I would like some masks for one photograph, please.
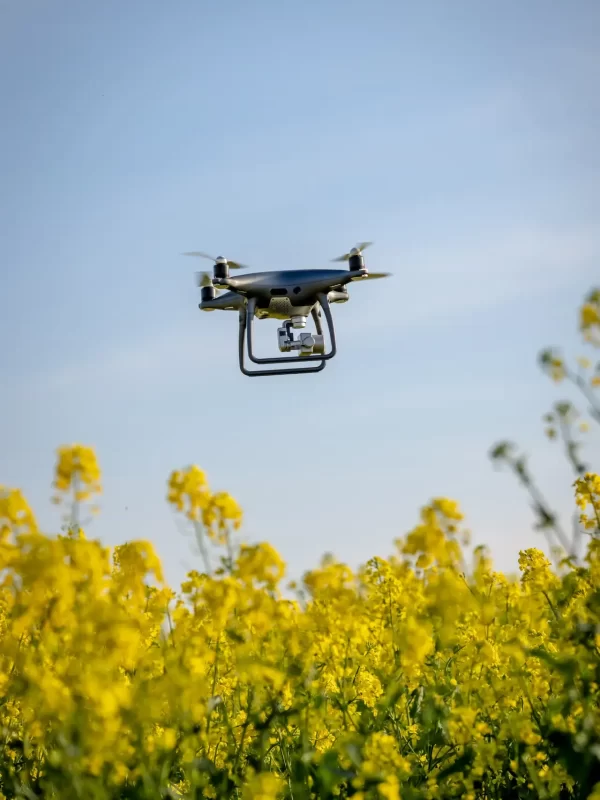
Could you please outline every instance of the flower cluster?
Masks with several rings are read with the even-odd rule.
[[[58,505],[70,499],[70,513],[66,515],[67,528],[74,533],[80,530],[80,519],[82,507],[89,502],[93,503],[90,509],[93,514],[98,513],[99,508],[95,501],[102,491],[101,476],[100,468],[94,450],[79,443],[58,448],[55,467],[54,485],[55,493],[52,499],[54,503]]]
[[[86,501],[93,495],[101,492],[101,480],[100,469],[93,449],[79,444],[65,446],[58,449],[54,485],[58,493],[65,494],[72,490],[76,501]]]
[[[580,329],[583,333],[587,341],[600,347],[600,289],[595,289],[590,292],[580,310]]]
[[[538,548],[520,551],[518,576],[497,572],[484,546],[470,550],[462,510],[452,499],[438,497],[423,506],[415,527],[397,540],[389,558],[373,558],[355,571],[329,556],[297,583],[284,584],[286,565],[269,543],[236,543],[243,510],[227,492],[212,492],[204,472],[197,465],[171,473],[166,500],[196,536],[205,569],[190,572],[176,592],[165,585],[160,561],[149,541],[131,541],[111,549],[87,537],[80,521],[80,508],[101,493],[101,470],[93,450],[78,444],[59,449],[54,478],[55,501],[71,500],[71,519],[63,535],[43,534],[21,490],[0,486],[0,800],[40,797],[104,800],[231,798],[238,800],[310,800],[340,798],[400,800],[600,798],[600,478],[581,459],[574,429],[580,418],[574,406],[563,400],[545,417],[549,437],[561,439],[576,476],[574,491],[585,554],[573,548],[533,480],[524,457],[507,441],[492,448],[493,461],[506,464],[531,496],[540,528],[569,555],[554,566]],[[541,367],[557,382],[568,380],[586,397],[590,419],[600,421],[600,367],[583,358],[574,370],[553,350],[540,354]],[[590,293],[580,311],[580,328],[591,345],[600,345],[600,290]],[[212,568],[210,550],[219,552],[219,567]]]
[[[182,512],[191,523],[201,523],[211,539],[224,543],[229,532],[229,525],[236,531],[240,528],[242,521],[242,511],[236,501],[227,492],[220,492],[213,494],[210,490],[205,473],[198,467],[193,465],[184,470],[176,470],[171,473],[168,484],[168,501],[177,511]]]
[[[389,559],[373,558],[356,571],[330,557],[305,575],[295,590],[284,584],[285,564],[268,543],[233,546],[230,533],[240,526],[241,510],[230,495],[211,492],[203,471],[193,467],[171,474],[167,500],[193,524],[202,525],[212,546],[229,548],[220,569],[190,572],[177,593],[164,585],[160,562],[149,542],[133,541],[111,550],[78,530],[57,536],[42,535],[21,493],[0,490],[0,797],[116,798],[374,798],[397,799],[587,797],[600,792],[600,543],[594,523],[599,507],[600,477],[589,472],[575,485],[576,499],[587,517],[590,536],[585,563],[554,568],[538,549],[520,552],[518,577],[496,572],[484,548],[467,552],[462,510],[448,498],[436,498],[424,507],[415,528],[397,540]],[[65,489],[77,474],[79,486],[100,484],[100,471],[91,451],[66,449],[58,462],[56,483]]]
[[[600,536],[600,476],[592,473],[586,473],[582,478],[577,480],[575,484],[576,494],[576,503],[581,510],[580,521],[586,531],[594,532]]]
[[[19,531],[33,531],[37,530],[37,523],[34,515],[27,501],[20,490],[16,489],[11,489],[0,485],[0,541],[2,541],[11,534],[12,530]]]

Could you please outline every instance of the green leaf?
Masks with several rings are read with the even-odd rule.
[[[471,748],[467,748],[464,753],[453,762],[438,773],[436,777],[439,783],[452,775],[460,772],[464,773],[470,771],[469,769],[472,764],[474,756],[474,752]]]

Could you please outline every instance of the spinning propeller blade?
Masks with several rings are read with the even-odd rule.
[[[349,252],[339,257],[331,260],[334,262],[339,262],[348,261],[352,255],[357,255],[361,253],[365,249],[373,244],[373,242],[360,242]]]
[[[386,273],[380,272],[382,273],[369,273],[365,276],[359,277],[354,278],[353,280],[360,281],[372,279],[378,279],[388,277],[393,273]]]
[[[208,254],[200,251],[191,251],[181,254],[187,256],[200,257],[216,262],[218,258],[215,258]],[[229,268],[234,269],[239,269],[246,268],[247,265],[234,261],[227,259],[226,258]]]
[[[196,272],[196,280],[197,284],[200,288],[212,285],[212,276],[207,272]]]

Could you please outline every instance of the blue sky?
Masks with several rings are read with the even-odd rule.
[[[529,452],[539,483],[561,511],[569,509],[571,477],[557,446],[544,441],[540,419],[551,403],[570,393],[551,384],[536,368],[536,353],[547,344],[578,354],[576,307],[599,275],[600,7],[594,0],[570,5],[539,2],[307,2],[73,2],[26,0],[0,5],[0,80],[4,108],[0,134],[0,237],[2,241],[2,391],[0,395],[0,481],[25,489],[45,527],[57,529],[57,515],[48,502],[55,446],[76,440],[96,446],[104,472],[103,512],[91,530],[108,544],[142,536],[154,542],[173,583],[199,562],[164,501],[169,470],[195,461],[207,471],[213,487],[228,489],[246,509],[245,538],[271,540],[299,574],[328,550],[352,564],[391,552],[393,540],[416,523],[419,508],[434,495],[452,496],[462,503],[476,542],[487,541],[500,568],[513,569],[519,547],[544,542],[532,529],[527,501],[509,476],[494,472],[486,454],[497,439],[514,438]],[[367,253],[370,269],[393,271],[394,278],[353,287],[350,303],[335,308],[340,353],[321,375],[249,380],[237,368],[235,315],[199,313],[192,261],[178,254],[201,248],[263,268],[321,266],[363,238],[377,242]],[[275,324],[261,324],[260,347],[275,347]],[[588,458],[598,457],[598,435],[589,437]]]

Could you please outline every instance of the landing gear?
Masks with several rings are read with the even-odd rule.
[[[259,358],[253,355],[252,340],[252,328],[256,307],[256,298],[249,298],[245,308],[239,310],[239,365],[243,374],[249,376],[260,376],[294,374],[300,374],[306,372],[318,372],[324,369],[327,361],[335,356],[337,350],[333,320],[327,295],[320,292],[317,296],[318,302],[326,318],[331,345],[330,353],[325,353],[325,346],[320,314],[317,305],[313,306],[311,314],[315,323],[316,333],[300,333],[298,340],[294,339],[292,328],[301,326],[293,319],[287,320],[282,327],[278,329],[278,344],[281,352],[297,351],[303,362],[319,361],[319,366],[299,367],[288,367],[280,369],[258,370],[248,370],[245,366],[245,353],[246,345],[250,360],[257,364],[278,364],[291,362],[289,357]]]

